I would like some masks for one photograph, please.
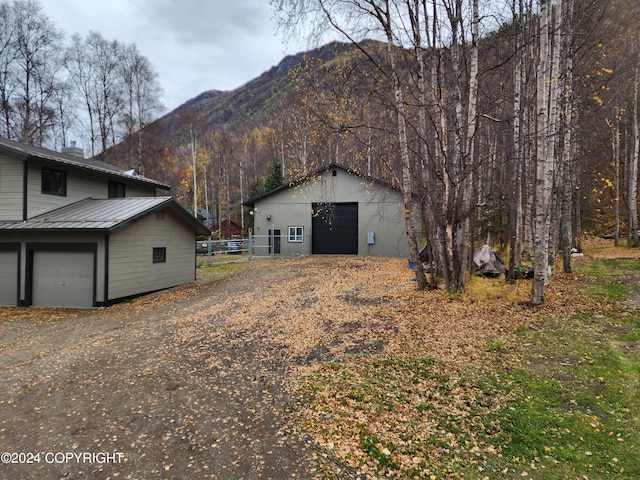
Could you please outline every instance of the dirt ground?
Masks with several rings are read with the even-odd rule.
[[[199,282],[103,309],[81,310],[0,308],[0,454],[0,479],[206,479],[255,479],[314,478],[316,464],[313,450],[290,418],[298,400],[294,393],[297,381],[305,371],[341,355],[377,353],[385,348],[385,337],[395,324],[382,310],[399,305],[398,299],[415,289],[406,261],[383,259],[319,258],[252,262],[231,278],[213,283]]]

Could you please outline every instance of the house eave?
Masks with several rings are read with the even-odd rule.
[[[148,185],[161,190],[170,190],[170,186],[142,176],[132,175],[117,167],[95,159],[85,159],[35,146],[18,143],[4,138],[0,138],[0,153],[6,154],[23,161],[32,162],[39,162],[51,166],[62,166],[87,172],[93,172],[113,178],[125,180],[136,183]]]
[[[365,180],[382,185],[394,190],[399,190],[394,186],[384,181],[361,173],[346,166],[333,162],[328,164],[289,182],[283,184],[260,195],[250,198],[242,203],[242,205],[253,208],[255,203],[280,191],[295,187],[307,181],[314,176],[336,169],[339,169],[351,175],[355,175]]]
[[[58,208],[24,221],[0,221],[0,232],[15,234],[29,232],[73,232],[77,233],[100,232],[113,233],[125,228],[141,219],[166,209],[172,209],[183,222],[193,228],[196,235],[209,235],[210,231],[207,227],[192,216],[188,211],[183,208],[171,197],[144,197],[136,199],[131,197],[120,199],[106,199],[98,200],[89,198]],[[104,205],[110,207],[117,201],[128,201],[127,207],[132,208],[131,215],[126,214],[120,218],[116,218],[111,214],[105,213]],[[143,206],[135,208],[137,201],[144,202]],[[77,213],[82,210],[82,215]]]

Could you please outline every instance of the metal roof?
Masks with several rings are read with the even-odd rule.
[[[193,225],[198,234],[210,234],[209,230],[176,202],[172,197],[127,197],[125,198],[99,199],[85,199],[70,205],[62,207],[32,218],[26,221],[8,221],[0,222],[0,231],[30,231],[55,230],[114,231],[124,227],[141,218],[154,212],[170,208],[178,213],[184,220]]]
[[[67,154],[57,152],[50,150],[5,139],[0,137],[0,151],[20,158],[23,160],[36,159],[42,161],[95,172],[126,179],[130,181],[142,183],[153,186],[160,189],[169,190],[170,186],[142,176],[128,173],[124,170],[108,163],[93,159],[86,159]]]

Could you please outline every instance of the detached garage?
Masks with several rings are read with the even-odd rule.
[[[351,169],[337,164],[331,164],[247,201],[243,204],[250,207],[254,222],[252,235],[253,251],[255,255],[302,255],[315,254],[407,256],[409,251],[404,216],[404,206],[401,193],[390,184],[358,173]]]

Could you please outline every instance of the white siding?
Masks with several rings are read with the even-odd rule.
[[[23,162],[15,158],[0,154],[0,220],[22,220],[23,210],[22,206],[23,194]]]
[[[168,211],[164,211],[164,219],[152,214],[128,227],[111,235],[109,242],[109,300],[145,293],[170,287],[195,280],[195,231],[181,223]],[[166,247],[166,263],[153,263],[152,253],[154,247]]]

